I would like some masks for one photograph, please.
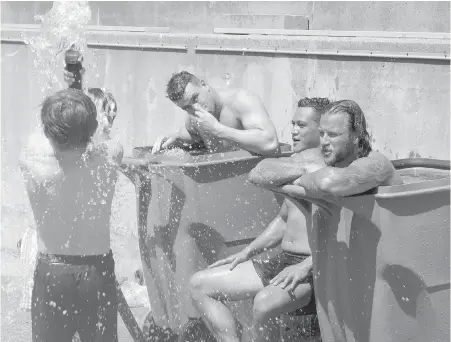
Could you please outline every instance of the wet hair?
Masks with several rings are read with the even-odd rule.
[[[367,131],[367,127],[366,120],[364,114],[359,105],[355,102],[351,100],[340,100],[342,101],[337,101],[330,104],[324,109],[324,115],[329,114],[343,113],[347,113],[349,118],[348,123],[349,130],[353,132],[357,132],[359,135],[358,149],[359,149],[358,157],[366,157],[372,151],[369,132]]]
[[[174,74],[168,82],[166,92],[169,99],[174,102],[180,100],[183,96],[185,92],[186,86],[190,83],[197,85],[201,85],[201,80],[194,75],[186,71],[181,71],[181,72]]]
[[[80,147],[86,147],[98,126],[96,107],[93,101],[85,94],[79,90],[69,88],[57,92],[47,97],[42,104],[41,113],[41,120],[46,137],[56,144],[62,150]]]
[[[316,116],[316,120],[314,121],[319,121],[320,116],[322,113],[325,107],[330,104],[330,100],[326,98],[303,98],[298,101],[298,107],[302,107],[313,108],[315,111],[317,115]]]
[[[116,101],[114,97],[110,91],[103,88],[88,88],[88,94],[90,94],[95,104],[99,107],[106,113],[109,120],[110,120],[111,125],[114,120],[115,116],[110,115],[111,112],[117,113],[117,105]]]

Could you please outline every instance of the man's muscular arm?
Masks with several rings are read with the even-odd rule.
[[[292,184],[303,187],[307,196],[315,198],[321,198],[329,196],[347,196],[362,193],[383,184],[394,174],[394,168],[391,162],[384,156],[377,152],[373,152],[367,157],[361,158],[356,160],[347,167],[343,168],[327,167],[313,173],[304,175]]]
[[[246,150],[263,155],[274,155],[280,152],[276,130],[260,98],[250,92],[244,91],[239,91],[235,96],[232,109],[237,113],[243,126],[243,130],[236,129],[220,124],[217,127],[217,137],[230,141],[236,144]]]
[[[283,157],[281,158],[267,158],[258,163],[256,167],[251,170],[248,177],[249,181],[255,185],[266,188],[275,188],[293,181],[306,173],[303,163],[295,163],[289,158]]]
[[[269,158],[265,159],[259,163],[257,165],[249,174],[249,181],[257,186],[269,189],[273,189],[292,182],[307,173],[314,172],[323,167],[323,166],[313,160],[303,160],[281,157],[283,158]]]

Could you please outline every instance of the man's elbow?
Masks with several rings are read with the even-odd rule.
[[[260,167],[257,165],[258,166],[251,170],[248,176],[248,181],[254,185],[260,186],[261,185],[265,183],[264,180],[265,178]]]
[[[343,188],[347,186],[338,182],[331,177],[323,177],[317,181],[318,188],[323,195],[334,196],[339,196],[343,195]]]
[[[261,152],[259,152],[263,155],[269,156],[273,156],[279,154],[280,152],[280,146],[277,138],[270,138],[272,139],[268,139],[261,147]]]
[[[255,168],[250,171],[248,177],[248,181],[252,184],[259,187],[266,188],[271,188],[275,186],[272,183],[270,175],[266,169],[260,164],[265,164],[265,160],[261,162],[255,167]]]

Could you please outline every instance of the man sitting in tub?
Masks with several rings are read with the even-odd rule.
[[[311,165],[298,165],[298,174],[287,175],[286,166],[276,159],[266,159],[255,168],[262,171],[250,174],[252,183],[280,192],[293,198],[307,198],[315,204],[312,209],[311,226],[308,230],[309,243],[312,252],[317,311],[323,341],[366,340],[358,333],[359,328],[343,320],[346,315],[363,316],[368,314],[352,300],[342,295],[343,279],[354,285],[353,291],[361,295],[372,291],[372,288],[360,282],[359,276],[355,279],[350,279],[346,264],[346,249],[361,250],[362,259],[367,257],[365,250],[368,246],[359,244],[360,237],[366,234],[375,234],[363,225],[361,230],[355,229],[346,233],[337,231],[340,220],[354,221],[357,228],[360,220],[365,220],[364,216],[356,215],[350,216],[343,212],[337,202],[341,196],[360,194],[382,185],[398,185],[403,183],[391,163],[383,154],[372,150],[364,114],[356,102],[348,100],[334,102],[326,107],[321,117],[319,130],[323,160],[327,166],[316,171]],[[360,277],[367,277],[366,271],[370,273],[375,270],[364,270],[365,261],[353,260],[352,264],[358,267]],[[364,303],[373,298],[370,296],[358,299],[358,303]],[[294,204],[301,206],[303,201],[292,200]],[[345,307],[348,313],[339,312]],[[346,235],[350,234],[348,246]],[[361,209],[366,209],[362,203]]]
[[[254,298],[253,320],[249,336],[254,341],[276,341],[280,340],[279,331],[274,319],[282,313],[294,311],[299,308],[309,307],[311,313],[314,313],[314,302],[312,276],[312,259],[307,237],[307,230],[309,214],[308,206],[299,208],[293,204],[291,200],[286,199],[283,204],[280,213],[256,239],[242,251],[227,258],[216,262],[209,267],[194,274],[190,281],[190,290],[194,303],[210,330],[219,341],[240,341],[234,319],[229,309],[222,301],[227,300],[233,301]],[[305,163],[317,164],[316,169],[324,166],[319,146],[320,140],[318,128],[321,110],[329,103],[328,99],[323,98],[301,99],[292,121],[292,134],[294,154],[290,157],[276,159],[285,173],[285,179],[281,184],[297,178],[300,172],[298,165]],[[260,253],[281,244],[282,252],[266,261],[251,259],[255,255]],[[271,173],[265,174],[264,170],[254,170],[250,177],[275,177]]]
[[[167,97],[175,104],[188,113],[185,124],[175,133],[171,135],[158,137],[154,144],[152,152],[155,153],[163,149],[174,147],[205,146],[209,151],[216,152],[234,146],[262,155],[276,155],[279,151],[279,145],[276,131],[264,105],[259,97],[244,89],[226,89],[222,90],[214,89],[194,75],[186,71],[182,71],[172,76],[167,85]]]

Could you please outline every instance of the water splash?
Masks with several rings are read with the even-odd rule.
[[[51,9],[44,15],[36,15],[34,20],[42,22],[39,35],[34,35],[22,33],[22,37],[31,50],[33,58],[34,71],[37,75],[41,90],[44,96],[54,89],[55,84],[60,90],[62,87],[56,76],[56,72],[59,62],[58,57],[73,44],[84,56],[87,51],[86,34],[86,26],[91,18],[91,11],[87,1],[55,1]]]

